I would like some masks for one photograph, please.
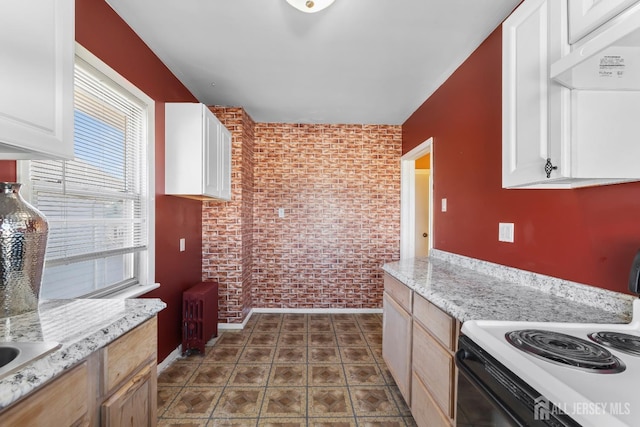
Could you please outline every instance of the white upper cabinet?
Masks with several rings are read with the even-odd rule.
[[[165,193],[180,196],[199,199],[207,199],[212,198],[224,200],[231,200],[231,134],[226,128],[205,105],[198,103],[167,103],[165,108]]]
[[[628,136],[640,134],[640,120],[630,120],[622,129],[611,125],[621,116],[629,117],[638,108],[630,108],[637,97],[615,95],[610,92],[604,93],[573,91],[550,79],[550,65],[571,51],[567,36],[567,2],[555,0],[525,0],[503,24],[503,132],[502,187],[507,188],[572,188],[616,183],[640,179],[640,169],[633,161],[640,157],[640,145]]]
[[[569,42],[572,44],[577,42],[585,36],[639,0],[568,0],[569,10]]]
[[[68,159],[73,158],[73,87],[74,41],[74,14],[75,2],[71,0],[31,0],[27,1],[0,1],[0,159],[26,159],[45,158]]]

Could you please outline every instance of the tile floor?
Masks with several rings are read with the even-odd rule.
[[[263,314],[253,314],[244,331],[223,331],[212,345],[207,347],[204,355],[196,354],[177,360],[161,373],[158,379],[158,426],[212,426],[329,427],[367,426],[372,427],[416,427],[410,413],[381,357],[381,314]]]

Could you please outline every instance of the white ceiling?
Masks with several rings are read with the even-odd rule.
[[[402,124],[502,21],[521,0],[337,0],[329,8],[314,14],[301,13],[282,0],[108,0],[108,2],[194,95],[204,104],[243,107],[256,122],[347,124]]]

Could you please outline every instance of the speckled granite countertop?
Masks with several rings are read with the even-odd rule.
[[[565,281],[444,252],[434,251],[429,258],[415,258],[384,264],[383,270],[411,288],[447,313],[463,322],[467,320],[503,320],[590,323],[626,323],[630,320],[633,296]]]
[[[46,382],[87,357],[92,353],[154,316],[167,305],[159,299],[78,299],[76,300],[54,300],[41,302],[38,311],[8,318],[0,319],[0,341],[30,342],[37,341],[52,341],[61,343],[60,348],[13,373],[0,379],[0,409],[4,408]]]

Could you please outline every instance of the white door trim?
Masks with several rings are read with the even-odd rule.
[[[400,259],[413,258],[415,253],[415,160],[431,152],[430,162],[431,176],[429,193],[429,226],[428,247],[430,251],[433,246],[433,153],[433,138],[431,137],[401,157],[401,210],[400,233]]]

